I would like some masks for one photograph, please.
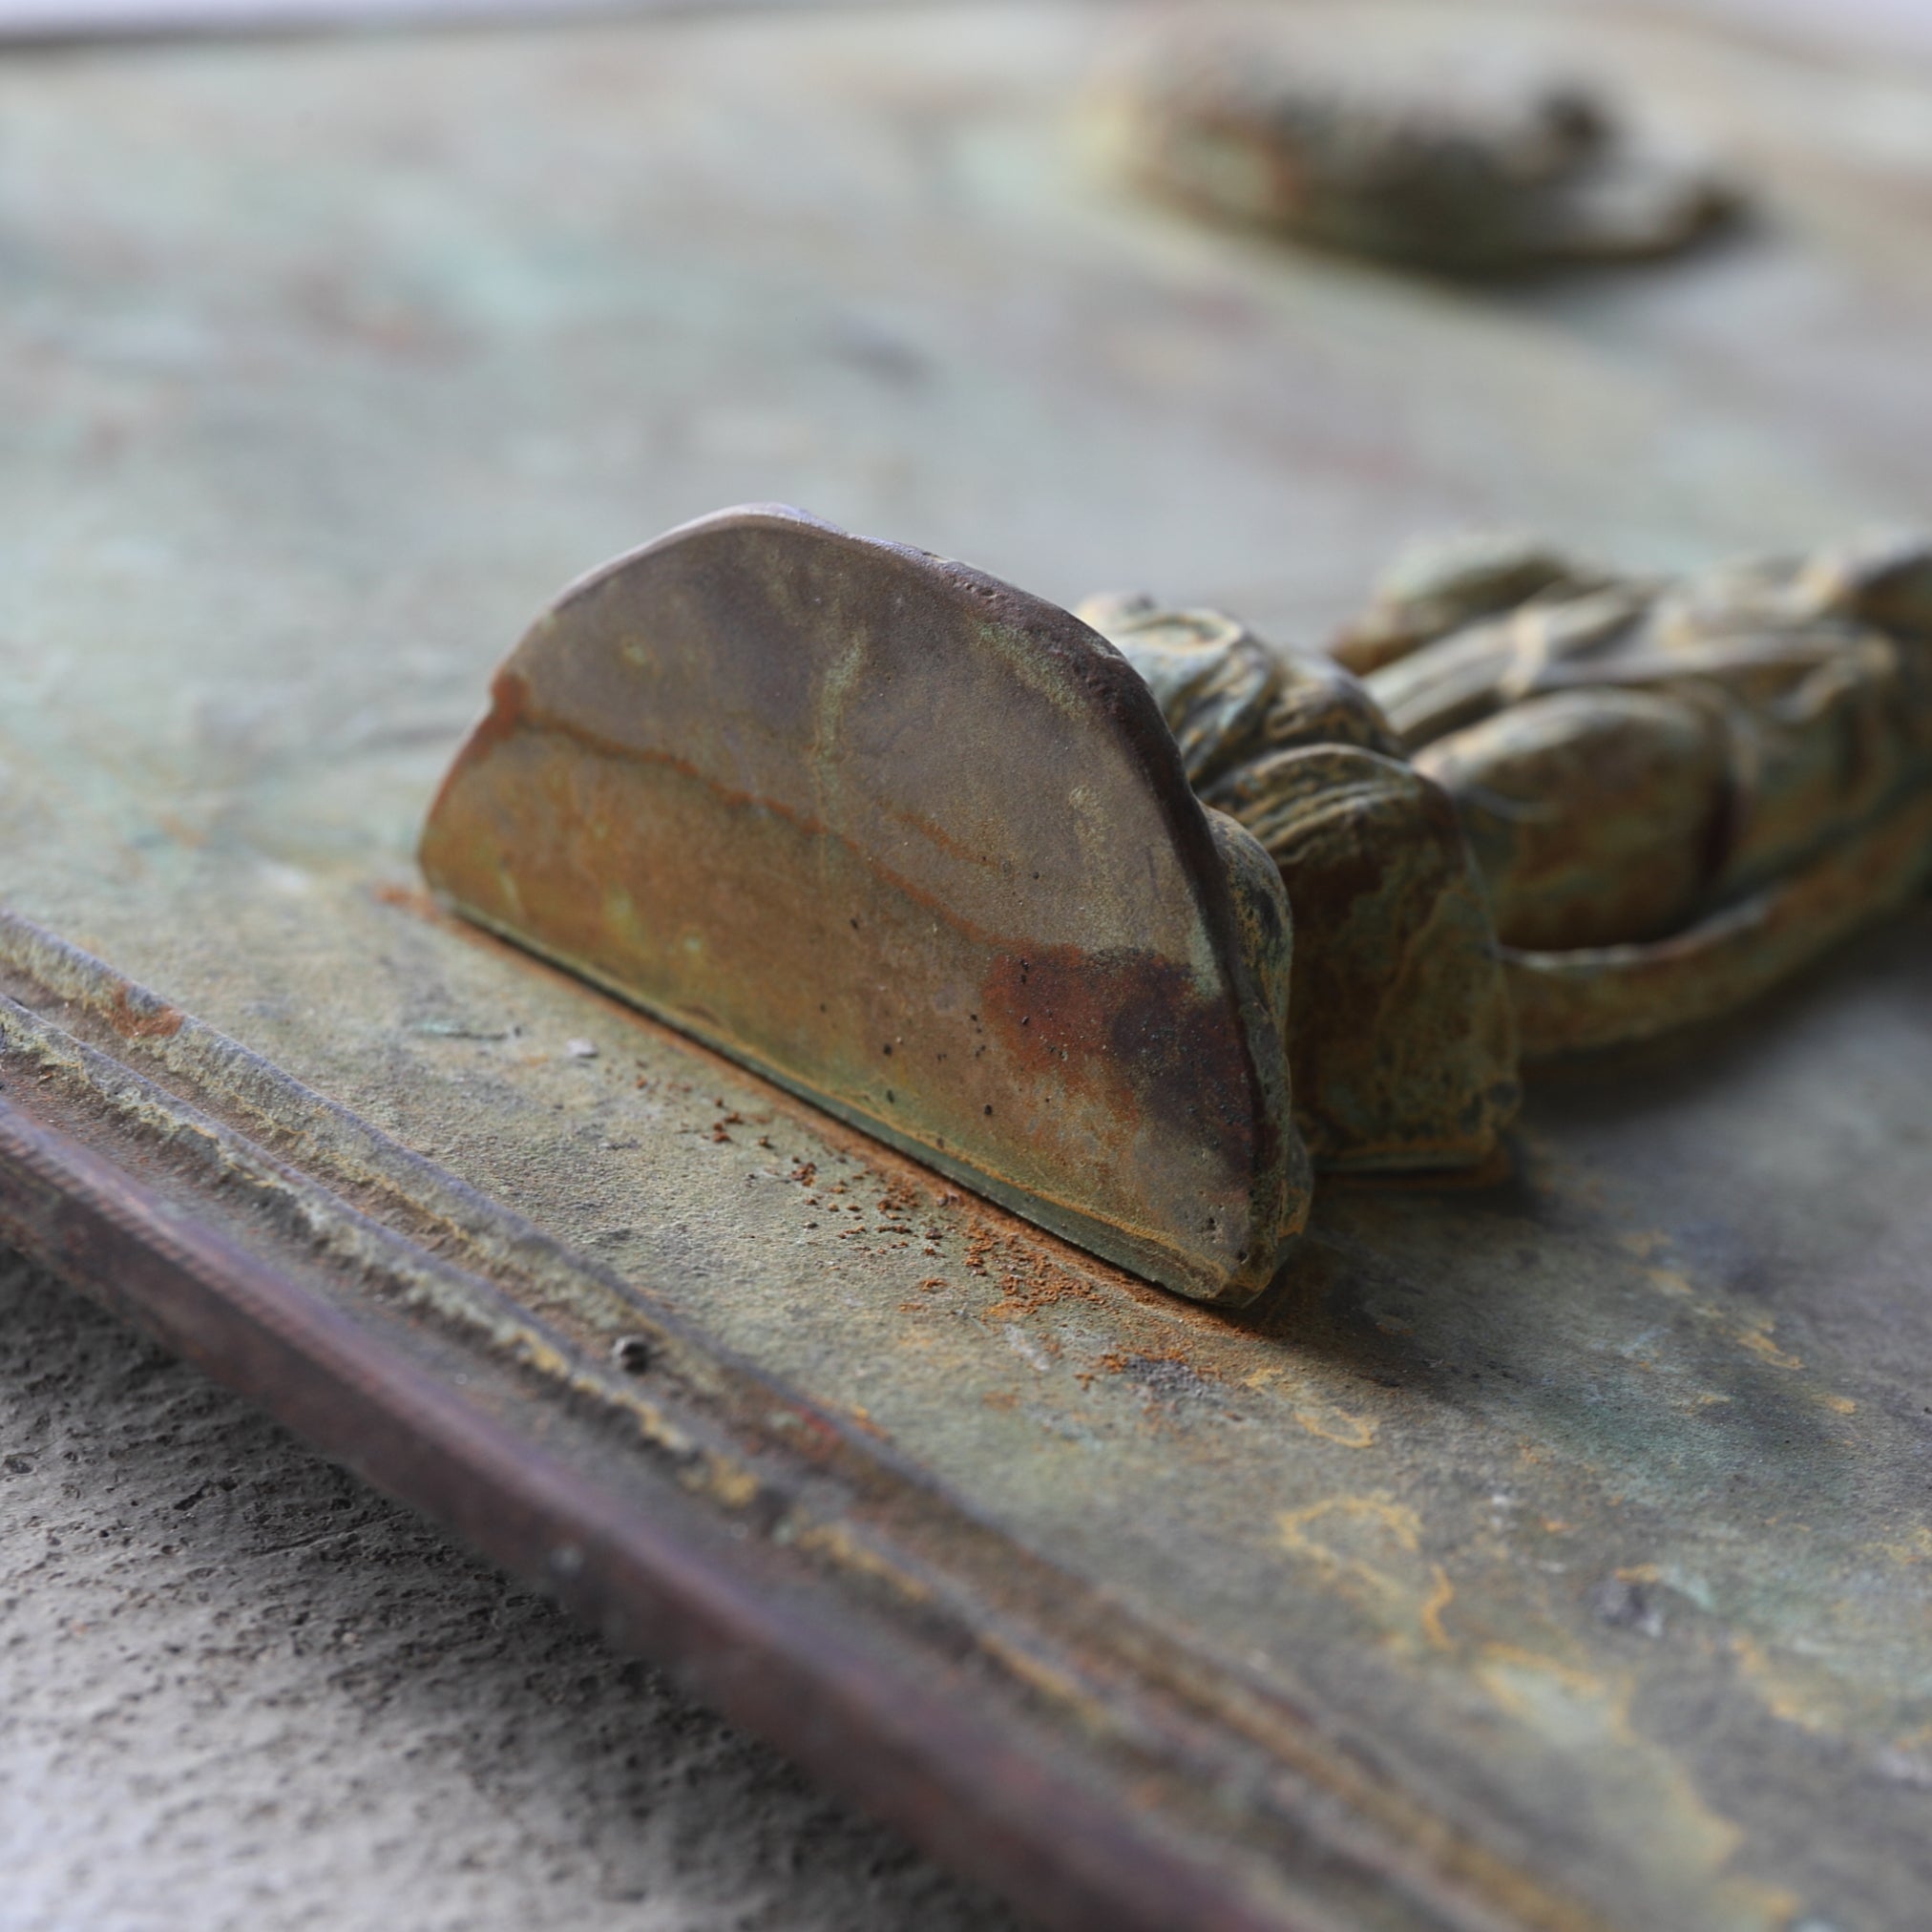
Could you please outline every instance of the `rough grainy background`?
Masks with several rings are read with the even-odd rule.
[[[345,1928],[623,1928],[627,1931],[1018,1932],[1005,1909],[937,1873],[901,1842],[843,1812],[772,1754],[692,1706],[646,1666],[616,1656],[540,1598],[512,1585],[46,1276],[0,1253],[0,1932],[211,1932]]]

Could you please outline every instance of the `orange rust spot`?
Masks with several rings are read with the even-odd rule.
[[[443,777],[426,823],[425,846],[446,805],[472,769],[520,730],[530,717],[529,687],[522,676],[506,666],[497,671],[491,684],[492,705],[483,719],[476,724]]]
[[[131,1001],[129,985],[124,981],[117,984],[107,1017],[112,1027],[123,1039],[170,1039],[178,1033],[185,1020],[184,1013],[174,1007],[160,1002],[137,1008]]]
[[[1034,1250],[1029,1243],[1009,1238],[1005,1241],[1006,1270],[1000,1283],[1000,1299],[984,1312],[984,1320],[1009,1320],[1032,1315],[1052,1305],[1067,1301],[1085,1301],[1108,1308],[1115,1306],[1111,1296],[1078,1273],[1056,1264],[1050,1257]],[[969,1237],[968,1267],[973,1266],[974,1241],[983,1238],[988,1249],[993,1245],[991,1237]]]
[[[902,1221],[915,1212],[919,1205],[919,1194],[898,1177],[888,1177],[876,1204],[876,1209],[881,1218],[895,1221]],[[909,1231],[902,1228],[895,1231]]]
[[[843,1446],[839,1434],[828,1419],[808,1410],[798,1408],[779,1412],[780,1425],[795,1432],[801,1451],[815,1462],[824,1462]]]
[[[1453,1641],[1442,1626],[1441,1614],[1455,1599],[1455,1590],[1441,1564],[1432,1564],[1430,1567],[1432,1582],[1429,1593],[1418,1607],[1418,1621],[1426,1638],[1434,1648],[1445,1650],[1453,1648]]]

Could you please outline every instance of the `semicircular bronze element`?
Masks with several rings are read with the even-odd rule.
[[[496,675],[491,710],[457,756],[428,819],[420,857],[430,884],[455,911],[602,986],[1089,1250],[1191,1296],[1239,1303],[1267,1284],[1308,1210],[1307,1163],[1292,1122],[1283,1039],[1289,913],[1277,877],[1238,829],[1197,804],[1152,696],[1112,647],[1068,613],[956,563],[845,534],[791,509],[756,506],[693,522],[578,582],[538,621]]]

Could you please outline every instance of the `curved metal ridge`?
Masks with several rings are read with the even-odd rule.
[[[578,582],[535,625],[496,676],[491,710],[456,758],[426,824],[420,858],[433,890],[464,915],[571,969],[1089,1250],[1195,1298],[1241,1303],[1267,1285],[1308,1211],[1307,1163],[1291,1115],[1283,1031],[1290,915],[1277,875],[1239,829],[1197,803],[1153,697],[1113,648],[1070,614],[961,565],[845,534],[793,510],[760,506],[701,518]]]

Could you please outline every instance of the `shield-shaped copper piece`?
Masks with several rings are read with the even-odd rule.
[[[1283,1038],[1289,914],[1273,867],[1240,829],[1197,804],[1152,696],[1113,648],[1069,614],[961,565],[844,534],[792,510],[755,507],[691,523],[578,583],[538,621],[496,676],[492,709],[462,749],[432,808],[421,848],[429,882],[459,913],[583,976],[1066,1238],[1183,1293],[1238,1303],[1267,1284],[1308,1208],[1306,1163],[1292,1122]]]

